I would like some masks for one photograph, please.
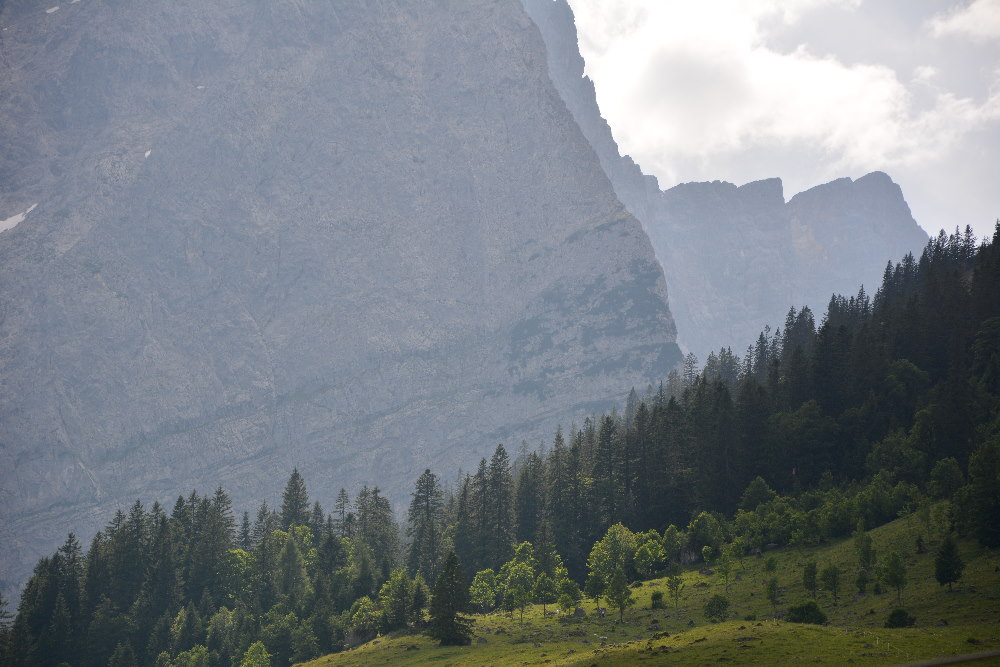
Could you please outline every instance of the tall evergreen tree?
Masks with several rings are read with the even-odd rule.
[[[420,573],[426,580],[436,580],[444,531],[443,518],[443,494],[436,475],[427,468],[417,480],[407,516],[408,526],[407,531],[412,540],[408,550],[407,567],[413,575]]]
[[[467,603],[467,591],[465,577],[454,552],[450,552],[446,558],[434,586],[430,609],[430,622],[426,633],[436,639],[443,645],[461,645],[468,644],[472,634],[471,621],[459,615]]]
[[[309,500],[305,483],[297,468],[294,468],[283,492],[281,510],[281,526],[287,530],[291,525],[308,525],[309,513]]]
[[[937,552],[935,560],[935,577],[940,585],[948,585],[949,591],[953,590],[951,585],[960,579],[964,568],[964,564],[958,551],[957,545],[952,535],[948,533],[942,542]]]

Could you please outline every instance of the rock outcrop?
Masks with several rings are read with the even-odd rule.
[[[0,561],[7,587],[21,579],[74,528],[84,538],[135,497],[171,502],[179,493],[225,485],[240,509],[275,500],[293,465],[304,471],[312,495],[329,505],[340,486],[380,484],[401,501],[424,466],[446,473],[474,463],[498,443],[536,442],[636,387],[662,378],[679,359],[662,270],[640,225],[619,203],[595,155],[550,81],[542,39],[517,0],[385,3],[249,2],[169,3],[69,2],[52,12],[34,2],[13,0],[0,8],[0,219],[8,220],[38,205],[0,235]]]
[[[863,283],[871,294],[879,286],[886,261],[897,261],[907,252],[920,253],[928,238],[913,219],[899,187],[879,171],[854,181],[844,178],[799,194],[786,203],[780,179],[770,179],[739,186],[722,182],[680,184],[663,191],[654,176],[645,175],[629,156],[621,156],[608,125],[600,114],[592,81],[585,76],[572,11],[566,0],[521,0],[545,39],[550,73],[559,92],[596,153],[620,200],[643,223],[665,272],[680,343],[701,358],[725,345],[738,354],[755,339],[765,324],[781,325],[789,308],[808,305],[821,317],[833,293],[855,294]]]

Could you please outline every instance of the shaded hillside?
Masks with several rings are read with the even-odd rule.
[[[0,236],[0,489],[3,578],[10,586],[72,527],[85,539],[111,511],[138,496],[168,499],[195,486],[224,484],[241,506],[277,492],[274,470],[308,467],[318,497],[331,505],[335,488],[373,480],[398,490],[424,467],[468,465],[500,440],[533,440],[609,401],[624,388],[658,380],[679,360],[662,272],[640,224],[621,207],[591,150],[549,80],[543,42],[516,0],[500,2],[330,3],[66,3],[51,12],[27,0],[3,5],[0,103],[0,220],[20,219]]]
[[[915,223],[899,188],[886,175],[877,172],[853,181],[845,178],[802,192],[786,203],[779,178],[738,186],[723,182],[681,184],[662,191],[655,177],[644,174],[629,156],[621,156],[606,121],[601,117],[592,81],[584,75],[584,62],[579,53],[572,11],[565,0],[521,0],[546,41],[549,68],[557,88],[596,153],[620,200],[643,223],[665,272],[680,342],[701,358],[727,344],[740,351],[756,337],[762,323],[780,324],[790,305],[825,304],[833,293],[854,293],[863,282],[871,292],[878,286],[885,262],[922,249],[928,237]]]

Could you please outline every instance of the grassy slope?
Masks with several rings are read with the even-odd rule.
[[[930,532],[915,516],[909,516],[872,531],[879,557],[894,549],[902,554],[907,565],[908,584],[903,593],[903,606],[918,619],[914,629],[883,629],[884,618],[897,605],[895,592],[854,596],[855,557],[851,539],[813,549],[773,551],[778,569],[774,575],[764,574],[764,558],[746,558],[743,569],[736,563],[728,594],[719,574],[704,576],[694,569],[684,572],[686,586],[679,608],[650,610],[650,593],[667,588],[662,580],[653,580],[634,590],[636,605],[626,611],[624,624],[618,624],[616,610],[600,621],[593,615],[593,603],[584,603],[588,619],[543,618],[540,605],[526,611],[523,625],[501,613],[476,618],[476,636],[471,647],[442,648],[422,635],[394,635],[380,638],[355,649],[319,659],[310,665],[407,664],[464,665],[518,665],[522,664],[597,665],[674,662],[693,664],[726,661],[753,663],[813,662],[820,664],[890,664],[1000,649],[1000,554],[964,540],[959,547],[967,569],[952,593],[934,581],[934,553],[938,543],[928,540],[928,553],[915,554],[915,535]],[[832,562],[843,570],[840,600],[820,590],[817,600],[830,619],[826,626],[792,624],[773,620],[773,610],[764,593],[766,577],[777,576],[783,592],[780,610],[809,598],[801,583],[802,563],[815,558],[821,570]],[[732,619],[755,615],[757,620],[732,620],[719,624],[707,623],[702,612],[705,601],[716,593],[726,594],[732,602]]]

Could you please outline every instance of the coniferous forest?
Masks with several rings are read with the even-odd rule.
[[[2,665],[286,665],[356,645],[386,631],[410,628],[455,645],[469,640],[469,614],[501,609],[516,615],[534,602],[570,611],[584,596],[607,603],[617,617],[630,605],[629,583],[702,559],[749,557],[778,546],[814,545],[854,535],[863,553],[866,531],[939,500],[949,499],[948,530],[993,548],[1000,544],[1000,222],[992,240],[979,243],[969,230],[932,239],[920,257],[889,264],[875,295],[833,296],[821,317],[808,307],[790,310],[781,328],[765,330],[742,355],[723,348],[702,363],[691,355],[660,386],[631,391],[623,410],[594,416],[558,432],[536,451],[509,452],[502,444],[470,474],[426,470],[415,481],[407,514],[398,518],[379,487],[334,493],[336,480],[306,479],[294,470],[276,507],[234,508],[224,489],[179,497],[171,508],[137,501],[83,546],[72,533],[56,553],[39,561],[15,609],[2,608]],[[857,579],[903,589],[905,567],[890,555],[881,562],[859,560]],[[938,581],[952,585],[962,569],[947,539],[939,552]],[[840,573],[813,569],[806,585],[838,590]],[[310,498],[310,492],[336,501],[326,509]]]

